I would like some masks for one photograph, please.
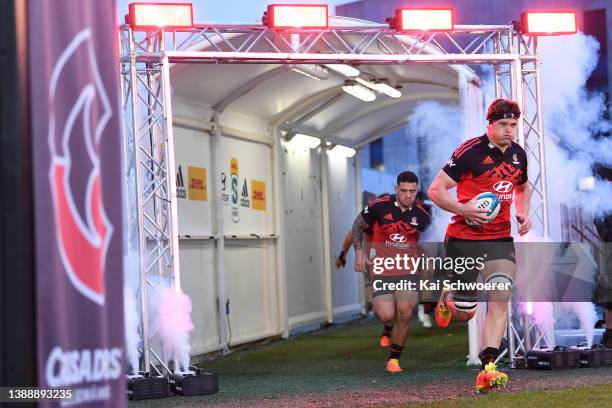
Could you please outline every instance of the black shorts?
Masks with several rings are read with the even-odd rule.
[[[482,269],[484,262],[503,259],[509,260],[516,265],[514,241],[512,237],[487,240],[468,240],[452,237],[447,235],[445,239],[446,258],[452,258],[454,267],[445,270],[445,278],[453,281],[457,281],[469,283],[476,282]],[[467,264],[466,259],[473,259],[475,262]]]
[[[482,257],[487,261],[506,259],[516,264],[514,243],[512,237],[502,238],[487,240],[469,240],[452,237],[447,235],[445,239],[446,256],[452,258],[465,257],[469,257],[473,258]]]

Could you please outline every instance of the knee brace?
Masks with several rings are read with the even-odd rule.
[[[508,290],[512,289],[513,283],[513,278],[508,274],[504,272],[494,272],[496,273],[492,273],[486,280],[486,283],[492,283],[498,285],[498,286],[506,284],[508,288]]]
[[[452,301],[454,308],[458,311],[470,313],[474,311],[477,306],[477,296],[475,292],[469,292],[466,291],[462,292],[458,292],[452,295]]]
[[[477,302],[461,301],[454,301],[453,304],[456,310],[458,311],[465,312],[469,313],[475,310],[477,306]]]

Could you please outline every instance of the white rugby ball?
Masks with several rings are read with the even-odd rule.
[[[499,213],[501,207],[501,203],[498,197],[495,193],[489,192],[483,192],[474,197],[470,200],[476,207],[489,210],[486,214],[489,219],[487,223],[491,222]],[[466,223],[472,226],[476,224],[466,219]]]

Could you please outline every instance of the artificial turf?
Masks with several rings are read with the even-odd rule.
[[[609,408],[612,404],[612,385],[609,384],[605,385],[586,387],[574,387],[567,389],[528,391],[516,393],[509,393],[491,394],[484,396],[467,398],[451,401],[440,401],[396,406],[396,408],[408,407],[421,408],[460,408],[467,407],[471,408],[512,407],[546,408],[550,407],[601,408]]]
[[[239,351],[228,356],[209,361],[199,366],[219,375],[220,389],[216,395],[196,397],[173,397],[168,399],[131,402],[130,408],[147,407],[254,406],[350,406],[365,405],[398,406],[405,402],[432,401],[445,398],[445,403],[470,405],[484,403],[496,406],[509,401],[507,395],[524,403],[519,394],[489,394],[485,398],[460,400],[474,395],[473,384],[478,369],[465,367],[468,344],[466,324],[453,324],[445,330],[436,328],[426,329],[415,323],[401,358],[403,373],[396,375],[386,373],[385,366],[388,350],[379,348],[377,344],[382,326],[373,320],[360,320],[347,325]],[[605,378],[604,382],[612,383],[612,368],[569,370],[565,373],[538,372],[529,370],[511,370],[511,382],[518,377],[522,377],[523,388],[541,387],[540,377],[553,384],[555,380],[575,386],[598,384],[594,379]],[[571,398],[571,394],[547,394],[548,390],[529,394],[537,401],[546,399],[548,395],[559,395],[561,403]],[[573,382],[575,373],[591,375],[589,379],[580,383]],[[588,391],[584,391],[584,398],[592,397]],[[611,387],[603,390],[610,396]],[[510,391],[522,391],[520,387]]]

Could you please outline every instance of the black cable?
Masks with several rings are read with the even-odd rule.
[[[231,330],[231,325],[229,317],[229,313],[230,311],[229,307],[230,303],[229,299],[226,299],[226,305],[225,303],[226,309],[226,316],[228,328],[229,335],[227,345],[228,347],[228,349],[231,342],[232,333]]]

